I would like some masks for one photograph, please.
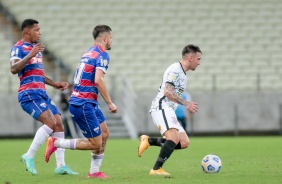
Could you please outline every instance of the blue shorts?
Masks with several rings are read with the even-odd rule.
[[[106,120],[106,118],[102,112],[98,105],[91,103],[85,103],[84,105],[78,106],[72,104],[71,103],[69,107],[70,111],[73,121],[77,123],[77,124],[80,128],[83,134],[86,138],[93,138],[98,136],[101,135],[101,131],[100,124]]]
[[[44,98],[40,96],[36,99],[32,99],[28,101],[20,102],[20,104],[23,110],[29,114],[35,119],[38,120],[39,116],[45,111],[49,109],[50,109],[54,116],[56,114],[61,114],[60,112],[53,101],[47,95],[47,98]]]

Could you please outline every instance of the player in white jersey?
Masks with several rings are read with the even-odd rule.
[[[194,45],[186,45],[182,51],[182,58],[180,62],[172,64],[168,67],[164,73],[163,77],[162,82],[157,95],[153,101],[151,106],[150,113],[153,121],[159,130],[161,134],[165,138],[156,138],[145,135],[140,136],[140,144],[138,150],[138,156],[141,157],[142,153],[150,146],[160,146],[161,148],[159,155],[156,162],[154,166],[151,170],[149,174],[152,175],[162,175],[170,177],[170,174],[163,170],[162,167],[165,161],[168,159],[175,149],[184,149],[188,147],[190,142],[188,136],[186,132],[178,121],[175,112],[178,104],[185,106],[185,108],[195,115],[198,109],[198,104],[194,102],[189,102],[181,98],[181,95],[186,88],[187,83],[188,79],[186,73],[186,72],[190,70],[194,71],[200,63],[201,55],[202,53],[199,47]]]

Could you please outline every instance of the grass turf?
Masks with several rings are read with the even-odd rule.
[[[41,146],[35,157],[35,165],[39,175],[33,176],[25,171],[24,164],[20,162],[20,157],[28,148],[32,140],[0,140],[0,161],[1,165],[0,174],[0,184],[28,184],[32,183],[49,184],[73,184],[104,183],[126,184],[163,183],[161,184],[171,183],[175,184],[179,183],[208,184],[212,183],[221,184],[221,183],[228,184],[270,183],[268,184],[282,183],[282,158],[282,137],[191,137],[191,144],[189,149],[175,151],[165,164],[163,169],[172,174],[172,178],[166,178],[158,176],[151,176],[148,174],[153,165],[159,153],[160,147],[151,147],[143,154],[140,159],[137,155],[137,148],[140,141],[125,139],[109,139],[101,170],[112,178],[103,180],[86,178],[90,165],[90,151],[78,151],[66,150],[66,163],[75,171],[80,173],[80,175],[72,176],[62,176],[53,174],[55,167],[55,158],[53,154],[49,163],[45,163],[44,156],[45,144]],[[216,154],[222,159],[222,170],[216,174],[206,174],[201,169],[201,159],[208,154]]]

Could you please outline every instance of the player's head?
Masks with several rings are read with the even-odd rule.
[[[41,33],[40,32],[39,22],[37,20],[31,19],[25,19],[22,23],[21,27],[23,35],[26,39],[32,43],[37,43],[39,41]]]
[[[106,25],[97,25],[94,29],[92,33],[93,35],[93,37],[96,43],[102,44],[104,45],[106,50],[110,50],[111,49],[112,39],[112,31],[110,27]]]
[[[190,44],[186,46],[185,46],[182,51],[182,60],[186,61],[188,62],[189,70],[195,70],[198,65],[200,64],[201,56],[202,53],[199,47],[195,45]]]

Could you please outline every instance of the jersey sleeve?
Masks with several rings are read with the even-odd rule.
[[[22,48],[18,46],[14,46],[11,50],[10,55],[10,61],[14,60],[15,59],[23,59],[23,53]]]
[[[167,73],[167,74],[164,79],[165,83],[168,83],[174,86],[175,86],[175,83],[178,77],[179,77],[179,73],[177,71],[176,72],[174,67],[173,66]]]
[[[101,52],[97,58],[96,63],[97,61],[96,65],[96,69],[99,69],[102,70],[105,74],[106,72],[107,71],[110,60],[108,53],[104,52],[102,52],[102,54]]]

